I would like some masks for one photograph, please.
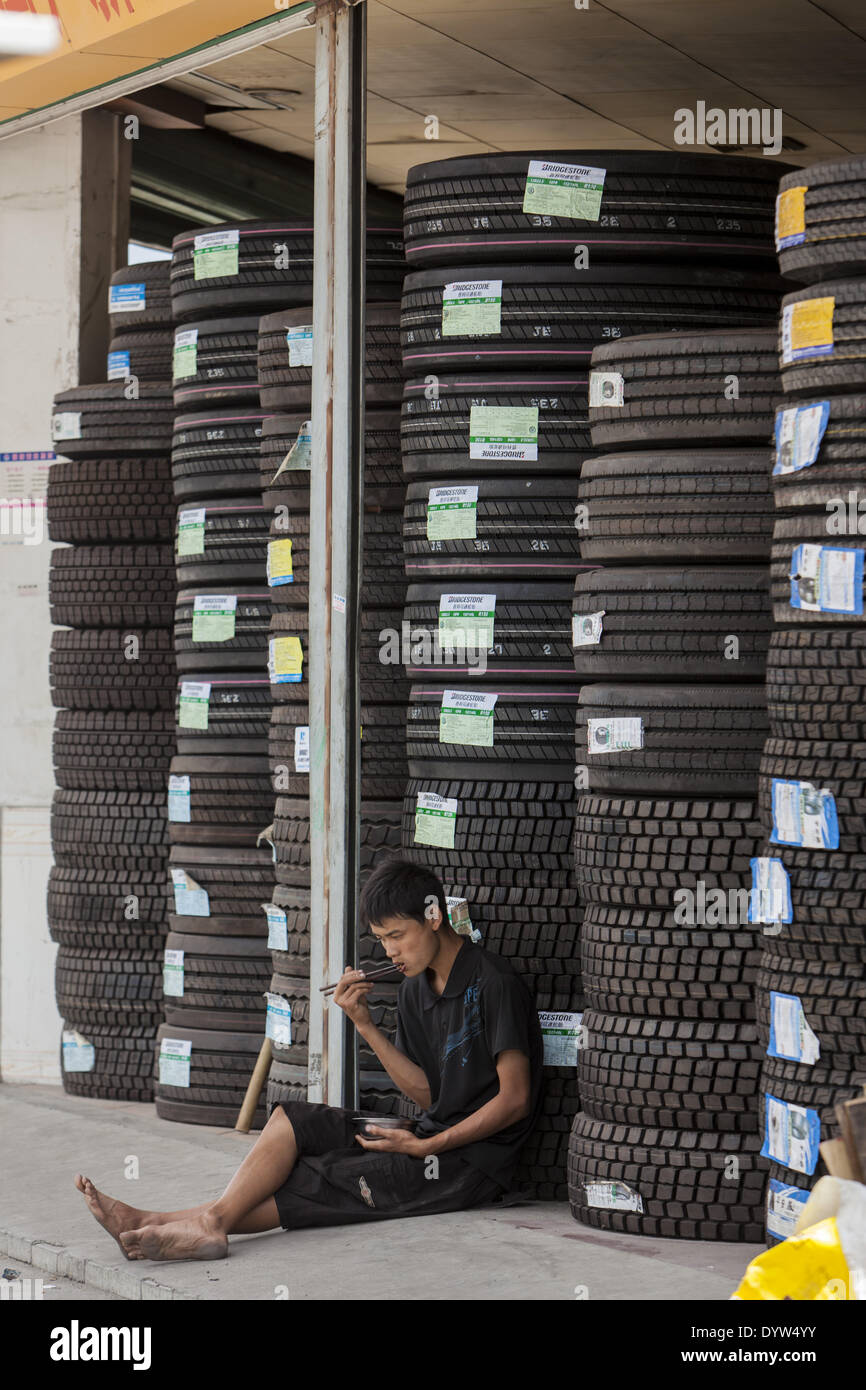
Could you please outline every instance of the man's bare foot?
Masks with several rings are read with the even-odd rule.
[[[99,1223],[116,1241],[125,1255],[126,1251],[120,1240],[120,1233],[135,1230],[151,1221],[154,1214],[131,1207],[117,1199],[113,1199],[102,1193],[83,1175],[77,1174],[74,1180],[76,1188],[82,1193],[92,1214]]]
[[[203,1214],[194,1218],[158,1225],[144,1225],[132,1230],[121,1232],[119,1240],[128,1259],[175,1260],[206,1260],[224,1258],[228,1255],[228,1238],[213,1217]]]

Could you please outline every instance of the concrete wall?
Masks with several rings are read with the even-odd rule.
[[[57,391],[98,377],[95,368],[80,371],[79,364],[104,363],[107,327],[107,278],[116,265],[124,230],[115,213],[118,182],[117,117],[95,112],[53,123],[40,130],[0,141],[0,453],[51,451],[52,398]],[[48,603],[50,544],[43,524],[38,544],[8,533],[0,538],[0,907],[0,1075],[4,1081],[58,1081],[60,1021],[54,1004],[53,947],[47,930],[45,894],[51,860],[49,818],[53,784],[51,753],[53,714],[49,691],[50,626]],[[7,498],[13,484],[8,471],[14,466],[0,461],[0,498]]]

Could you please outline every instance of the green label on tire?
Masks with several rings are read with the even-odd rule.
[[[458,805],[457,799],[442,798],[436,794],[419,792],[417,796],[414,835],[414,843],[453,849],[455,844],[456,820]]]
[[[211,682],[196,682],[182,681],[179,704],[178,727],[183,728],[207,730]]]
[[[439,742],[484,747],[494,747],[494,710],[498,694],[450,690],[444,690],[440,710]]]
[[[221,642],[231,640],[235,634],[237,595],[195,595],[192,631],[192,642]]]
[[[438,632],[439,644],[442,649],[467,648],[479,648],[487,651],[493,646],[494,636],[496,594],[443,594],[440,598]]]
[[[159,1063],[159,1085],[189,1088],[190,1084],[190,1068],[192,1045],[190,1040],[163,1038],[160,1044]]]
[[[173,357],[173,379],[176,381],[196,375],[197,369],[197,345],[198,329],[193,329],[177,331],[174,338]]]
[[[427,507],[426,530],[427,540],[475,539],[477,534],[477,511],[478,485],[453,487],[434,487],[429,490]]]
[[[442,336],[477,336],[500,335],[501,329],[502,280],[454,282],[444,286],[441,330]]]
[[[237,275],[238,271],[239,249],[239,229],[233,229],[197,235],[194,240],[193,256],[195,280]]]
[[[184,997],[184,951],[166,949],[164,953],[163,982],[163,992],[166,997]]]
[[[177,556],[203,554],[205,550],[205,529],[206,509],[200,508],[181,511],[178,517]]]
[[[597,221],[600,213],[606,170],[532,159],[529,164],[524,194],[523,212]]]

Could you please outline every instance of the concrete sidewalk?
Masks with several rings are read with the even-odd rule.
[[[0,1255],[128,1299],[302,1300],[574,1300],[576,1286],[584,1286],[591,1301],[727,1300],[759,1246],[667,1241],[598,1232],[574,1222],[566,1204],[540,1203],[351,1227],[234,1238],[229,1260],[186,1264],[125,1261],[110,1238],[96,1224],[71,1180],[81,1170],[101,1189],[139,1207],[175,1209],[218,1195],[256,1137],[223,1130],[160,1121],[153,1106],[73,1098],[55,1087],[0,1084]],[[138,1162],[138,1180],[124,1177]]]

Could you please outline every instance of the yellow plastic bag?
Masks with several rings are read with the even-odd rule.
[[[854,1283],[842,1249],[836,1217],[830,1217],[789,1238],[755,1258],[748,1266],[741,1284],[732,1297],[737,1300],[843,1301],[856,1298]]]

